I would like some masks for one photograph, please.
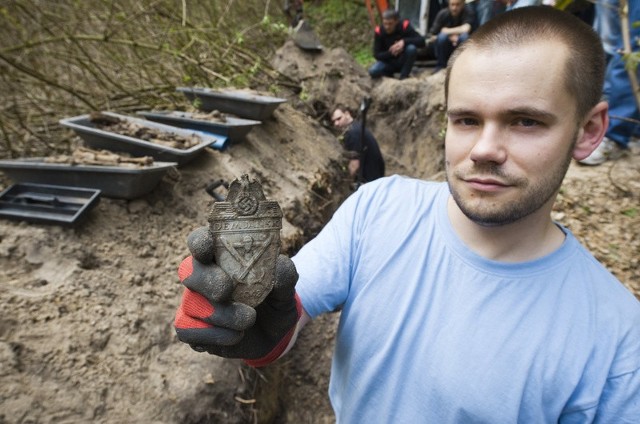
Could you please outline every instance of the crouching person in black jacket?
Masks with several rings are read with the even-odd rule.
[[[369,68],[368,72],[372,78],[378,78],[384,76],[392,77],[396,71],[400,73],[399,79],[404,79],[409,76],[417,55],[417,47],[425,47],[425,39],[413,28],[408,20],[400,20],[397,10],[389,9],[383,12],[383,16],[382,28],[378,25],[375,29],[374,44],[373,50],[376,63]]]

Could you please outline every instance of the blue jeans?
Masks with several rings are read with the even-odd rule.
[[[505,12],[505,5],[495,0],[477,0],[473,3],[475,3],[476,11],[476,15],[477,25],[480,26],[484,24],[492,18],[500,13]]]
[[[619,6],[619,0],[600,0],[595,4],[594,29],[599,35],[602,41],[605,52],[609,55],[614,55],[617,50],[622,48],[621,29],[619,16],[617,10]]]
[[[636,123],[618,118],[629,118],[640,122],[640,115],[636,101],[632,91],[631,83],[621,54],[616,54],[610,60],[607,66],[604,88],[604,93],[609,103],[609,111],[610,123],[606,135],[610,139],[624,147],[626,147],[632,136],[640,137],[640,123]],[[640,78],[640,72],[636,71],[637,78]]]
[[[435,51],[436,55],[437,63],[436,67],[441,69],[446,67],[449,59],[454,50],[457,46],[454,46],[449,39],[449,35],[440,33],[437,37],[435,47]],[[469,33],[463,33],[459,34],[458,45],[462,44],[462,43],[468,39]]]
[[[391,61],[387,62],[378,61],[371,66],[368,71],[372,78],[379,78],[383,76],[392,77],[395,72],[400,72],[399,79],[403,79],[409,76],[417,56],[417,49],[415,45],[410,44],[405,46],[403,53],[397,57],[393,58]]]
[[[606,0],[606,4],[596,3],[596,11],[594,26],[600,35],[608,58],[603,93],[609,104],[609,114],[610,122],[606,137],[624,147],[628,145],[631,137],[640,137],[640,123],[635,123],[621,118],[640,120],[640,112],[632,90],[628,72],[625,68],[625,63],[621,54],[618,50],[623,47],[621,28],[617,11],[605,5],[619,7],[619,0]],[[628,5],[629,24],[640,20],[640,2],[631,0]],[[634,51],[639,51],[633,40],[640,36],[640,28],[634,28],[630,26],[631,38]],[[636,75],[640,80],[640,67],[636,71]]]

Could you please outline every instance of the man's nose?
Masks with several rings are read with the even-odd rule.
[[[506,160],[507,156],[506,134],[504,132],[498,125],[490,123],[486,123],[481,126],[470,154],[470,159],[475,162],[487,162],[502,163]]]

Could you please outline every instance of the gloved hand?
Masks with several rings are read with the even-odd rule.
[[[298,276],[292,261],[282,254],[277,258],[275,286],[263,302],[254,308],[231,300],[234,284],[230,276],[214,263],[214,244],[212,236],[207,227],[201,227],[190,234],[187,240],[187,244],[192,256],[187,257],[180,265],[178,273],[181,282],[186,286],[181,303],[177,311],[174,324],[179,340],[189,344],[195,351],[204,351],[223,357],[244,359],[247,364],[256,367],[264,366],[276,360],[285,350],[294,334],[297,322],[302,314],[302,307],[299,299],[295,292],[295,286]]]

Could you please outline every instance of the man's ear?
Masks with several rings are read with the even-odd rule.
[[[601,101],[589,111],[578,131],[578,136],[572,154],[574,159],[581,160],[589,156],[598,146],[602,140],[605,134],[609,124],[608,109],[608,102]]]

